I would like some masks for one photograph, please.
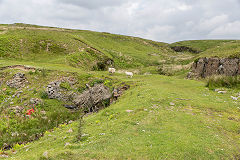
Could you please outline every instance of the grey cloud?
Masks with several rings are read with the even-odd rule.
[[[61,3],[69,4],[74,5],[76,5],[84,8],[95,9],[103,7],[116,6],[120,5],[127,2],[127,0],[116,0],[118,1],[114,0],[56,0],[59,1]]]
[[[240,0],[222,0],[221,3],[217,0],[202,0],[200,1],[192,0],[123,0],[118,1],[112,0],[90,0],[86,1],[80,0],[43,0],[39,1],[23,0],[22,1],[16,0],[6,1],[8,0],[0,0],[0,19],[1,23],[12,23],[19,22],[60,27],[84,29],[99,31],[103,31],[120,34],[129,35],[152,39],[158,41],[171,42],[188,39],[231,38],[236,38],[240,37],[239,30],[238,32],[240,17],[239,2]]]

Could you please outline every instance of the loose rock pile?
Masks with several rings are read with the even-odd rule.
[[[31,98],[30,101],[31,104],[38,105],[42,103],[42,100],[37,98]]]
[[[6,84],[10,87],[18,89],[19,88],[25,87],[25,83],[26,83],[28,82],[26,78],[25,79],[25,74],[21,73],[18,73],[14,75],[13,78],[7,81]]]
[[[75,94],[75,93],[67,91],[66,89],[60,87],[61,83],[65,82],[69,82],[72,86],[75,82],[73,79],[69,78],[62,78],[62,79],[49,83],[47,86],[46,92],[47,92],[49,98],[52,99],[56,99],[64,101],[68,101],[72,99]]]
[[[15,113],[22,113],[22,112],[24,109],[24,107],[20,106],[14,106],[9,109]]]

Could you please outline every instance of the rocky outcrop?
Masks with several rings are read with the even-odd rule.
[[[12,88],[16,88],[16,89],[20,88],[25,87],[25,83],[26,83],[28,82],[26,78],[25,79],[25,74],[21,73],[19,73],[15,74],[12,78],[13,79],[8,80],[6,83],[6,85]]]
[[[73,102],[78,108],[82,108],[86,111],[84,112],[91,112],[96,111],[104,107],[103,101],[110,103],[110,99],[112,96],[112,94],[109,88],[105,86],[103,85],[105,84],[96,84],[94,87],[90,88],[82,93],[81,95],[78,95],[73,98]]]
[[[191,71],[188,75],[188,78],[194,78],[192,77],[201,78],[205,78],[214,75],[220,75],[231,76],[235,76],[240,74],[240,59],[238,58],[222,58],[224,59],[216,58],[201,58],[194,62],[194,63],[192,67],[192,73]]]
[[[83,109],[85,113],[91,112],[95,112],[110,105],[112,102],[116,100],[122,95],[125,90],[129,89],[130,86],[124,83],[119,87],[114,89],[113,92],[107,87],[102,83],[100,84],[95,84],[92,88],[90,85],[86,84],[87,89],[80,94],[80,93],[69,90],[66,89],[62,87],[61,83],[65,83],[68,82],[73,89],[75,81],[68,78],[64,78],[56,81],[50,82],[46,89],[47,95],[48,93],[48,98],[53,99],[58,99],[58,100],[66,102],[64,106],[65,108],[70,109]]]
[[[177,52],[189,52],[194,53],[198,53],[200,52],[196,50],[189,47],[183,46],[174,46],[170,48]]]

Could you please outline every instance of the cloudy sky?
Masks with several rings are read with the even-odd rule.
[[[159,41],[170,42],[193,39],[240,39],[240,0],[0,0],[0,23],[25,23],[52,26],[79,29],[84,29],[97,31],[101,31],[119,34],[136,36]]]

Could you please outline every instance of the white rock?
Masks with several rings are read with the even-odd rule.
[[[73,131],[71,127],[67,132],[70,133],[74,132]]]
[[[47,158],[48,158],[48,151],[45,151],[43,154],[44,157]]]
[[[219,94],[226,94],[228,92],[226,91],[218,91]]]
[[[238,100],[238,97],[231,96],[232,99],[234,100]]]
[[[126,112],[130,113],[134,111],[132,110],[126,110]]]

